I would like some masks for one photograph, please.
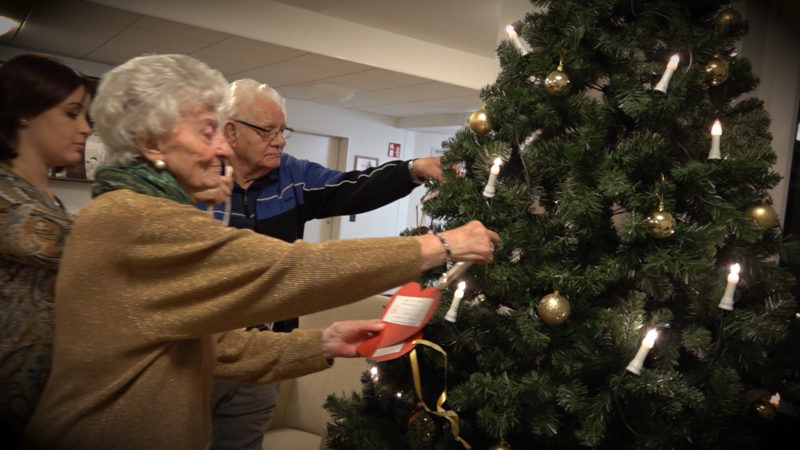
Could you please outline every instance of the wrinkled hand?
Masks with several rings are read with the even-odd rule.
[[[414,160],[413,168],[415,173],[420,177],[424,179],[433,179],[442,182],[443,178],[440,161],[440,157],[428,157],[424,158],[419,158]]]
[[[355,357],[359,356],[355,348],[365,340],[383,329],[385,325],[383,321],[379,319],[368,320],[346,321],[335,322],[323,331],[322,338],[323,356],[328,359],[339,357]]]
[[[220,186],[195,193],[192,197],[197,202],[201,202],[209,206],[213,206],[224,202],[231,197],[233,186],[233,176],[220,176]]]
[[[451,256],[454,261],[470,261],[480,263],[488,263],[492,261],[495,244],[500,241],[500,236],[496,233],[484,227],[481,222],[474,220],[460,227],[440,233],[446,240],[450,248]]]

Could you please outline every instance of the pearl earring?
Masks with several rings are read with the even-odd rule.
[[[158,159],[160,160],[156,160],[154,163],[155,168],[159,170],[163,170],[166,168],[166,164],[164,160]]]

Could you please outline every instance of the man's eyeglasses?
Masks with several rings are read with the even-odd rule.
[[[264,128],[238,119],[234,119],[235,122],[239,123],[248,127],[254,130],[259,136],[263,140],[268,142],[274,140],[279,134],[283,135],[284,139],[288,139],[293,133],[294,129],[286,126],[279,128]]]

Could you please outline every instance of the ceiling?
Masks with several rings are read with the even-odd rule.
[[[145,14],[127,9],[125,2],[118,2],[120,7],[110,6],[115,1],[47,0],[5,0],[0,12],[23,21],[22,27],[0,36],[0,45],[112,65],[117,65],[135,56],[150,53],[181,53],[194,56],[222,72],[228,79],[253,78],[270,84],[286,97],[336,105],[345,108],[407,119],[440,116],[455,117],[460,127],[466,114],[480,106],[479,91],[480,81],[459,82],[457,74],[446,81],[414,74],[431,68],[409,56],[408,68],[400,61],[392,61],[392,68],[381,67],[381,63],[364,63],[341,57],[323,48],[317,52],[252,37],[257,30],[243,26],[240,34],[235,27],[215,27],[213,3],[224,4],[227,17],[218,19],[220,23],[247,23],[255,3],[245,1],[209,2],[196,0],[182,4],[196,14],[198,9],[209,8],[205,26],[170,20],[167,6],[180,1],[163,0],[165,15],[160,17],[158,3]],[[529,5],[526,0],[276,0],[259,2],[258,7],[271,4],[273,12],[283,8],[283,17],[296,18],[298,28],[308,23],[308,18],[318,18],[331,26],[330,37],[350,27],[367,36],[365,30],[374,30],[375,36],[416,45],[423,45],[444,55],[452,55],[453,65],[460,59],[492,62],[504,14],[520,18]],[[146,7],[146,2],[127,2]],[[448,61],[437,61],[446,67]]]

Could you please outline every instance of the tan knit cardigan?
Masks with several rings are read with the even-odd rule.
[[[24,434],[21,448],[140,449],[205,449],[209,437],[211,384],[214,377],[246,383],[268,383],[325,369],[329,365],[321,355],[321,331],[295,331],[289,334],[247,332],[242,329],[253,324],[286,319],[358,300],[418,277],[421,264],[421,250],[414,238],[391,238],[333,241],[315,245],[300,241],[290,244],[246,230],[230,229],[193,207],[120,189],[97,197],[78,216],[63,255],[56,290],[56,315],[53,369],[41,401]]]

